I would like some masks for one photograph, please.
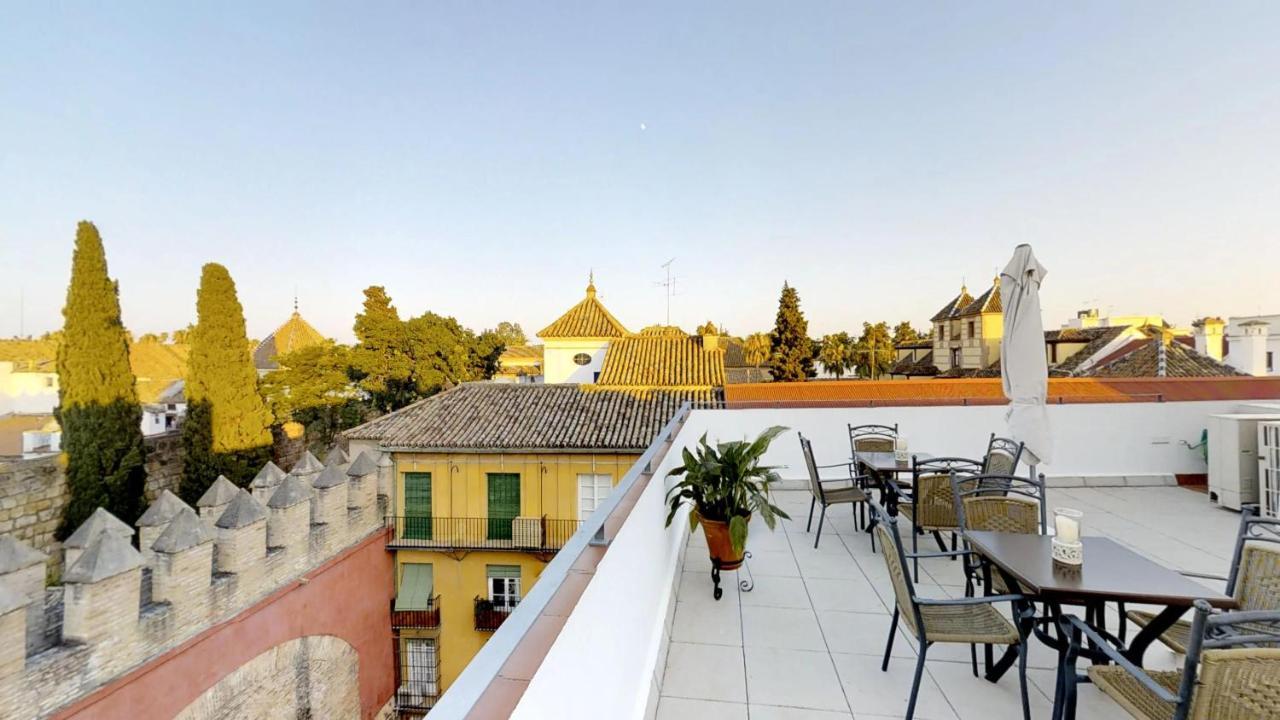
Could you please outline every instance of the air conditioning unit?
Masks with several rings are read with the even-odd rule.
[[[518,517],[513,520],[513,543],[516,547],[527,548],[543,548],[542,520],[538,517]]]
[[[1234,413],[1208,416],[1208,477],[1210,501],[1227,508],[1237,510],[1244,504],[1258,503],[1260,499],[1259,486],[1259,423],[1280,420],[1280,414],[1248,414]]]

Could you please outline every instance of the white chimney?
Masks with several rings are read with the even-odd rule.
[[[1195,348],[1197,352],[1220,362],[1223,361],[1223,352],[1225,323],[1220,317],[1206,317],[1193,323],[1193,332],[1195,343]]]
[[[1267,375],[1266,358],[1266,349],[1268,337],[1269,324],[1261,320],[1245,321],[1239,325],[1241,334],[1231,337],[1229,364],[1242,372],[1256,376]]]

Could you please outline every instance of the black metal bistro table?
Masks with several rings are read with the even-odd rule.
[[[853,461],[867,470],[874,478],[881,492],[881,503],[892,516],[896,516],[898,497],[894,485],[910,487],[914,460],[926,461],[935,456],[929,453],[915,452],[911,453],[910,459],[898,460],[895,452],[881,451],[869,452],[861,451],[855,453]],[[866,531],[871,532],[875,524],[874,519]],[[905,473],[908,477],[902,478]],[[892,479],[893,483],[886,481]]]
[[[1010,591],[1025,594],[1033,602],[1043,602],[1055,630],[1062,605],[1083,606],[1096,629],[1119,647],[1126,647],[1122,641],[1105,631],[1105,606],[1107,602],[1148,604],[1165,607],[1133,639],[1122,652],[1126,659],[1141,667],[1148,647],[1176,622],[1200,598],[1215,608],[1236,608],[1236,599],[1206,587],[1107,538],[1083,537],[1083,564],[1078,566],[1063,565],[1051,559],[1051,536],[966,530],[964,536],[971,548],[987,560],[986,592],[990,592],[990,571],[992,566],[1001,573]],[[1050,633],[1033,620],[1034,634],[1051,647],[1062,651],[1064,639]],[[999,678],[1017,655],[1007,653],[988,670],[988,678]]]

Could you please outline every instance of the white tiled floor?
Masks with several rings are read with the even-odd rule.
[[[734,572],[724,574],[722,601],[714,601],[704,538],[700,532],[692,534],[686,552],[668,660],[657,715],[660,720],[681,718],[751,720],[871,720],[903,717],[914,668],[914,641],[900,631],[888,672],[879,670],[893,601],[882,554],[871,554],[868,534],[855,531],[847,506],[829,513],[818,550],[813,548],[814,534],[804,530],[810,495],[802,492],[779,492],[778,503],[794,518],[772,534],[757,520],[748,543],[755,589],[740,593]],[[1226,573],[1239,515],[1210,507],[1205,495],[1178,488],[1088,488],[1049,490],[1049,506],[1068,505],[1085,511],[1086,534],[1109,536],[1170,567],[1181,570]],[[931,647],[915,717],[927,720],[1015,720],[1021,717],[1016,669],[994,685],[971,675],[968,646],[938,644]],[[1050,717],[1057,654],[1033,640],[1028,673],[1033,718]],[[940,597],[963,595],[963,580],[959,564],[941,558],[922,561],[919,594]],[[1078,717],[1102,720],[1128,718],[1126,713],[1090,685],[1082,685]],[[1174,668],[1178,658],[1157,643],[1147,653],[1148,666]],[[937,549],[930,539],[921,550]]]

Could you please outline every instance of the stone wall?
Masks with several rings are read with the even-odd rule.
[[[285,642],[258,656],[222,679],[177,716],[175,720],[236,720],[242,718],[266,718],[270,717],[356,719],[362,715],[358,684],[359,656],[352,646],[339,638],[328,636],[307,636]]]
[[[53,577],[60,572],[61,560],[60,545],[54,536],[69,498],[62,457],[55,455],[35,459],[0,462],[0,535],[9,535],[50,556],[48,570]],[[145,438],[147,448],[145,502],[151,504],[166,489],[176,493],[183,467],[181,438],[178,431]]]
[[[119,691],[106,692],[104,700],[93,693],[108,683],[147,677],[148,671],[133,672],[214,626],[236,629],[253,623],[240,615],[253,607],[264,624],[252,637],[304,628],[299,609],[308,607],[313,628],[339,622],[368,622],[363,640],[349,639],[357,647],[371,643],[382,653],[389,653],[389,620],[385,610],[393,592],[391,566],[381,542],[370,547],[369,537],[385,530],[377,512],[378,462],[367,455],[351,466],[333,465],[309,476],[291,475],[279,484],[265,506],[243,489],[215,487],[199,504],[199,513],[165,492],[138,521],[141,537],[154,537],[145,556],[133,547],[134,530],[100,509],[67,542],[88,543],[76,549],[63,575],[61,618],[45,617],[46,591],[30,573],[42,569],[44,558],[6,537],[0,576],[0,715],[18,720],[59,715],[100,718],[129,716],[106,712],[101,704],[126,695]],[[296,700],[294,706],[332,700],[342,713],[298,713],[297,717],[359,717],[361,705],[371,713],[385,703],[391,685],[381,697],[357,696],[355,714],[348,713],[347,674],[339,669],[315,667],[309,665],[294,678],[336,683],[335,687],[309,690],[309,700]],[[368,548],[384,564],[363,569],[381,578],[372,584],[355,566],[325,574],[328,561],[357,546]],[[319,599],[299,600],[300,608],[288,609],[291,591],[327,585],[323,608]],[[27,641],[33,623],[61,629],[51,645]],[[360,603],[343,595],[353,591],[374,601],[354,619],[347,610]],[[198,661],[201,668],[233,653],[228,646]],[[67,711],[67,707],[93,695],[92,708]],[[251,670],[242,678],[245,688],[256,685]],[[162,716],[171,716],[191,702],[189,698]],[[317,629],[305,634],[355,635]],[[180,677],[198,682],[200,674],[180,673]]]

